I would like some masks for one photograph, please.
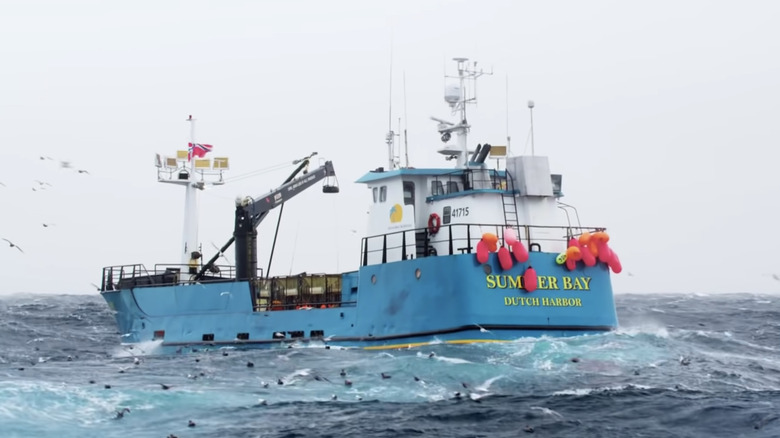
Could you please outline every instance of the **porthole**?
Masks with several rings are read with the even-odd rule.
[[[415,271],[415,275],[416,279],[420,279],[421,277],[421,271],[418,267]]]
[[[376,280],[376,276],[374,273],[371,278],[371,280],[372,284],[376,284],[377,278]]]

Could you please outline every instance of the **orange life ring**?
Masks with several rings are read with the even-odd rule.
[[[429,217],[428,222],[428,232],[433,235],[437,234],[440,229],[441,225],[441,220],[440,216],[436,213],[432,213]]]

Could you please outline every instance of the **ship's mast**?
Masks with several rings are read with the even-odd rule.
[[[457,63],[458,76],[444,76],[448,78],[457,79],[457,85],[451,84],[445,88],[445,101],[450,105],[453,115],[457,115],[458,119],[457,124],[433,117],[431,118],[439,123],[437,127],[444,145],[437,151],[447,156],[447,159],[457,159],[457,167],[467,167],[469,155],[467,137],[470,126],[467,121],[466,112],[466,105],[470,103],[476,104],[476,79],[484,74],[492,74],[492,72],[486,72],[481,69],[477,70],[477,62],[468,63],[468,58],[453,58]],[[470,98],[467,88],[469,82],[473,83],[474,89]],[[449,144],[453,132],[456,136],[455,144]]]
[[[197,185],[190,179],[185,187],[184,221],[183,225],[182,264],[187,264],[193,251],[200,251],[198,240],[198,208]],[[196,144],[195,133],[195,124],[196,120],[190,115],[187,120],[190,124],[190,144]],[[192,153],[192,147],[190,147],[189,154],[189,175],[191,178],[194,174],[194,157]]]
[[[192,148],[188,150],[177,150],[175,157],[163,157],[158,153],[156,157],[156,166],[158,170],[158,181],[161,182],[183,186],[185,191],[184,208],[182,245],[180,249],[181,261],[183,265],[188,264],[192,252],[201,250],[198,238],[199,219],[198,190],[203,190],[207,184],[216,185],[224,184],[223,172],[228,170],[228,157],[222,157],[197,159],[194,155]],[[190,123],[190,144],[194,146],[196,142],[195,133],[195,119],[190,115],[186,121]]]

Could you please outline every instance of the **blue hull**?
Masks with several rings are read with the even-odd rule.
[[[232,281],[158,286],[128,287],[101,292],[116,316],[123,343],[160,342],[162,346],[177,349],[198,349],[211,347],[264,348],[283,346],[292,342],[363,348],[402,348],[433,343],[464,343],[509,341],[524,337],[569,336],[598,333],[615,329],[618,325],[608,267],[603,264],[569,270],[555,263],[556,254],[532,252],[528,263],[518,264],[506,271],[501,270],[495,253],[485,265],[478,264],[473,254],[428,257],[360,267],[359,271],[341,274],[341,300],[332,307],[277,310],[257,307],[248,281]],[[522,274],[529,265],[534,267],[539,277],[538,289],[530,293],[523,289]]]

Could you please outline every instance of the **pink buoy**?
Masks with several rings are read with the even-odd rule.
[[[581,252],[581,255],[583,263],[588,267],[592,267],[596,265],[596,258],[593,254],[586,245]]]
[[[568,258],[567,257],[566,263],[565,261],[566,266],[569,271],[574,271],[572,270],[576,269],[576,261],[572,259]]]
[[[482,239],[477,243],[476,250],[477,261],[481,264],[487,263],[489,256],[489,251],[486,243]]]
[[[519,242],[518,241],[515,231],[511,228],[506,228],[504,231],[504,239],[505,243],[509,246],[512,246],[515,242]]]
[[[605,241],[597,241],[598,253],[598,260],[603,263],[607,263],[608,264],[611,257],[611,250],[608,245]]]
[[[536,272],[533,268],[529,266],[523,275],[523,281],[524,287],[528,293],[532,292],[536,290],[538,286],[538,280]]]
[[[521,241],[517,241],[511,245],[512,252],[516,260],[520,263],[524,263],[528,260],[529,256],[528,252],[524,246]]]
[[[508,249],[502,246],[502,247],[498,249],[497,255],[500,265],[503,270],[510,270],[513,265],[512,259]]]
[[[614,251],[610,249],[611,255],[611,257],[608,263],[608,264],[610,268],[615,274],[619,274],[622,270],[622,265],[617,255]]]

